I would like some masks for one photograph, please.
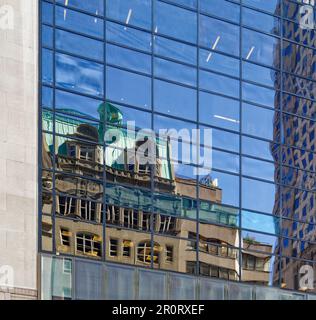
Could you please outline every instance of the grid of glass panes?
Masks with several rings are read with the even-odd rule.
[[[313,54],[316,49],[314,31],[301,29],[299,25],[299,6],[296,1],[260,0],[94,0],[89,2],[80,0],[42,0],[41,5],[41,105],[42,183],[42,230],[52,229],[49,246],[42,238],[41,247],[43,251],[63,252],[59,242],[61,230],[70,230],[71,248],[63,253],[78,254],[77,234],[90,241],[87,247],[98,246],[98,250],[88,250],[88,258],[110,259],[109,238],[118,239],[117,254],[123,256],[118,262],[144,265],[224,278],[279,286],[298,290],[296,278],[302,264],[314,265],[315,221],[315,147]],[[175,164],[169,159],[176,178],[174,184],[195,181],[194,193],[178,195],[166,182],[171,176],[158,179],[153,168],[137,167],[138,178],[128,176],[128,172],[135,172],[135,165],[121,167],[113,161],[113,147],[102,138],[105,128],[118,128],[126,133],[126,121],[135,121],[136,128],[167,129],[212,129],[212,165],[203,176],[196,176],[199,161]],[[185,251],[186,266],[175,270],[170,261],[177,262],[179,249]],[[206,152],[206,139],[202,136],[198,151],[202,154]],[[220,266],[211,261],[214,255],[222,258]],[[122,254],[131,251],[129,260]],[[104,157],[112,163],[103,164]]]

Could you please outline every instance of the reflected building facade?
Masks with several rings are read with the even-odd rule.
[[[138,298],[199,299],[220,299],[301,298],[300,292],[315,293],[312,285],[307,289],[300,286],[300,269],[304,264],[314,266],[315,188],[314,84],[314,30],[300,28],[300,3],[288,0],[131,0],[55,1],[41,0],[41,7],[40,142],[39,220],[38,237],[42,268],[41,281],[41,297],[47,299]],[[182,159],[184,150],[190,150],[190,160]],[[201,133],[200,140],[193,140],[194,133],[198,128]],[[152,149],[156,155],[153,162],[149,161]],[[160,130],[168,130],[167,134],[161,135]],[[134,131],[128,125],[134,121]]]
[[[136,158],[134,170],[129,167],[128,158],[136,141],[128,141],[127,129],[120,127],[122,140],[115,146],[105,150],[110,153],[104,158],[113,165],[104,164],[103,148],[97,144],[104,135],[102,126],[97,127],[84,121],[74,121],[70,116],[60,114],[55,118],[56,126],[62,128],[63,136],[55,137],[55,143],[49,134],[43,134],[42,159],[44,166],[51,167],[54,161],[57,171],[54,178],[55,200],[53,202],[53,176],[48,172],[42,177],[43,213],[51,215],[55,203],[55,245],[57,254],[67,254],[101,260],[104,255],[110,261],[147,267],[152,263],[154,268],[196,274],[196,255],[198,246],[200,253],[199,275],[232,280],[239,280],[241,270],[245,282],[268,284],[272,246],[247,238],[242,239],[243,266],[239,267],[239,233],[237,227],[238,211],[233,208],[226,208],[221,205],[222,191],[209,177],[204,177],[199,185],[203,208],[204,222],[199,225],[199,240],[197,240],[197,226],[194,217],[194,199],[189,197],[196,192],[197,186],[195,180],[177,176],[171,159],[172,151],[169,139],[165,143],[159,142],[160,154],[171,155],[166,159],[157,159],[155,171],[156,192],[169,192],[160,196],[154,212],[150,205],[150,169],[142,168]],[[44,215],[42,222],[43,229],[42,244],[44,250],[50,251],[53,247],[53,218]],[[105,108],[107,115],[111,115],[110,126],[119,125],[124,117],[120,110],[108,103]],[[53,127],[51,113],[43,113],[43,125],[45,132]],[[103,186],[101,181],[104,169],[107,175],[107,203],[103,205]],[[119,169],[117,163],[122,151],[126,162]],[[100,118],[104,117],[103,110],[105,106],[99,105]],[[155,241],[151,246],[151,228],[155,234]],[[136,184],[145,188],[136,192],[133,188]],[[103,236],[103,219],[106,223],[105,238]],[[264,252],[251,254],[249,250],[258,250]],[[107,245],[103,254],[103,238]],[[75,109],[66,112],[75,113]],[[55,156],[50,150],[56,150]],[[130,150],[125,148],[130,145]],[[94,179],[89,181],[87,177]]]
[[[297,290],[301,288],[299,283],[301,268],[307,265],[315,269],[314,257],[315,247],[315,156],[315,124],[314,120],[315,115],[314,88],[314,52],[313,48],[315,40],[314,31],[309,31],[301,25],[304,21],[299,14],[300,6],[294,2],[286,2],[283,9],[288,17],[296,22],[284,21],[283,33],[286,39],[282,43],[282,54],[284,74],[283,81],[284,92],[281,98],[281,106],[283,110],[282,121],[282,140],[283,146],[281,152],[282,166],[282,184],[286,185],[281,192],[281,216],[282,216],[280,233],[282,237],[277,248],[282,254],[276,262],[275,271],[275,277],[281,276],[281,286]],[[303,290],[314,292],[314,279]],[[314,3],[308,3],[307,9],[313,10]]]

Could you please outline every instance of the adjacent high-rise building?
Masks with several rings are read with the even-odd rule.
[[[279,0],[6,0],[0,0],[0,66],[4,75],[0,83],[1,125],[0,136],[1,149],[0,238],[0,299],[314,299],[315,239],[315,122],[316,103],[314,84],[316,39],[313,23],[314,4],[307,1]]]

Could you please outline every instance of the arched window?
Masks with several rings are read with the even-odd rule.
[[[101,257],[101,243],[102,245],[101,237],[97,235],[86,233],[77,233],[76,238],[76,248],[77,252],[86,255],[94,257]]]
[[[137,248],[137,260],[146,263],[150,263],[151,261],[151,254],[152,252],[151,243],[148,239],[147,241],[144,241],[140,242]],[[160,245],[158,243],[154,243],[153,254],[153,263],[158,265],[160,253],[162,249]]]

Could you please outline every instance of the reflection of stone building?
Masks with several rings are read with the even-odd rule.
[[[280,253],[284,257],[275,259],[274,272],[274,281],[278,283],[281,272],[281,286],[285,288],[299,290],[299,271],[301,266],[305,264],[313,265],[314,256],[316,252],[315,242],[316,238],[315,225],[316,210],[315,203],[316,199],[315,186],[316,156],[314,152],[316,145],[316,123],[310,119],[315,118],[316,103],[312,101],[316,99],[316,88],[312,81],[301,78],[305,77],[315,81],[315,51],[302,45],[313,46],[315,41],[314,31],[303,29],[297,24],[284,20],[284,37],[303,44],[299,45],[283,40],[283,70],[288,73],[283,75],[283,89],[293,95],[283,93],[281,102],[277,100],[276,106],[282,105],[283,110],[282,119],[283,142],[285,146],[281,149],[282,169],[282,184],[289,186],[281,189],[276,196],[281,202],[282,225],[280,232],[283,237],[276,248],[276,253]],[[294,3],[288,2],[283,6],[287,17],[295,20],[299,7]],[[275,52],[280,54],[280,45]],[[310,260],[305,262],[295,258]],[[279,215],[279,203],[276,211]]]
[[[106,156],[103,155],[102,136],[101,128],[91,123],[70,120],[68,116],[56,115],[55,126],[62,133],[55,137],[55,149],[48,133],[43,135],[43,165],[48,168],[56,167],[55,177],[49,172],[43,175],[43,218],[42,226],[43,234],[43,250],[52,251],[52,232],[54,225],[56,252],[63,254],[68,254],[98,259],[104,257],[104,238],[106,245],[106,260],[149,267],[151,263],[155,268],[192,273],[196,273],[197,245],[199,249],[199,273],[203,275],[234,280],[239,280],[242,267],[242,280],[247,282],[267,284],[269,280],[269,268],[271,247],[243,239],[243,267],[239,263],[239,251],[238,210],[221,206],[222,190],[216,186],[201,184],[199,190],[201,203],[200,210],[200,223],[197,231],[196,216],[196,181],[176,176],[170,158],[159,158],[156,163],[154,176],[155,194],[151,195],[151,166],[140,165],[136,155],[136,161],[132,166],[127,160],[135,151],[133,141],[129,141],[125,131],[121,126],[121,146],[106,148]],[[168,143],[159,142],[158,153],[168,155],[171,151]],[[257,246],[264,247],[268,254],[251,252]],[[52,126],[49,112],[44,121],[47,130]],[[106,179],[106,204],[103,208],[104,189],[103,184],[104,174]],[[56,197],[53,202],[52,187],[55,183]],[[56,215],[54,224],[49,215],[55,211]],[[117,158],[123,155],[124,163],[118,163]],[[120,125],[113,120],[108,126]],[[154,230],[153,243],[151,237],[151,230]],[[103,223],[107,223],[104,234]],[[103,165],[105,157],[107,164]]]

